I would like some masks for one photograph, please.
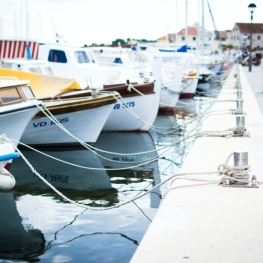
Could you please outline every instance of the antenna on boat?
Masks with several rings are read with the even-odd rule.
[[[31,54],[29,45],[26,43],[26,50],[27,58],[28,60],[32,60],[32,55]]]

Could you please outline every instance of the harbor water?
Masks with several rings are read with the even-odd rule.
[[[173,113],[159,113],[153,126],[149,133],[111,132],[102,132],[96,144],[89,150],[82,147],[49,149],[39,148],[35,151],[26,147],[21,147],[20,150],[36,171],[59,191],[70,199],[86,205],[92,209],[81,208],[70,203],[56,193],[33,173],[29,167],[21,157],[13,161],[10,171],[16,179],[16,186],[10,191],[0,191],[1,222],[0,235],[0,262],[129,262],[157,211],[163,196],[171,184],[167,182],[155,190],[139,199],[114,209],[108,210],[103,209],[128,201],[152,188],[169,177],[179,172],[180,168],[191,148],[200,125],[197,119],[209,110],[218,91],[218,84],[210,83],[213,88],[213,92],[204,93],[200,92],[195,99],[179,101]]]

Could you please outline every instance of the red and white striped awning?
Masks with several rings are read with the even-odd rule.
[[[31,55],[33,59],[37,59],[38,58],[39,46],[38,42],[30,41],[26,41],[6,40],[0,40],[0,68],[2,65],[2,59],[5,58],[26,58],[26,43],[29,45],[31,53]]]

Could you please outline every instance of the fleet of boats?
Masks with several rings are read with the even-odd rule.
[[[185,52],[168,52],[164,49],[150,48],[146,51],[142,51],[139,46],[129,49],[119,48],[86,48],[70,47],[58,44],[54,45],[34,45],[34,60],[30,52],[29,43],[13,41],[17,54],[24,54],[23,56],[11,57],[7,55],[11,52],[2,52],[5,56],[1,57],[2,63],[0,70],[0,117],[3,124],[0,129],[1,133],[18,142],[20,141],[28,145],[49,146],[68,144],[84,143],[95,144],[102,131],[134,131],[145,132],[149,131],[155,120],[159,110],[173,110],[179,99],[193,98],[196,89],[219,73],[227,59],[220,55],[207,57]],[[17,53],[19,47],[26,50]]]

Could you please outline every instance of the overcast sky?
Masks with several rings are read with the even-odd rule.
[[[131,38],[154,40],[167,34],[167,32],[172,32],[178,31],[185,27],[186,21],[186,0],[163,0],[159,1],[155,0],[0,0],[0,37],[17,39],[26,38],[35,39],[43,41],[53,41],[55,34],[55,30],[66,39],[69,44],[74,45],[109,43],[117,38],[121,38],[125,40]],[[252,1],[244,0],[208,0],[211,8],[216,26],[218,30],[232,29],[236,22],[250,22],[250,14],[247,7]],[[201,0],[188,0],[188,27],[196,23],[202,24]],[[257,9],[254,14],[254,22],[263,23],[263,1],[256,0]],[[207,0],[204,0],[205,12],[204,20],[206,29],[215,30],[207,6]]]

